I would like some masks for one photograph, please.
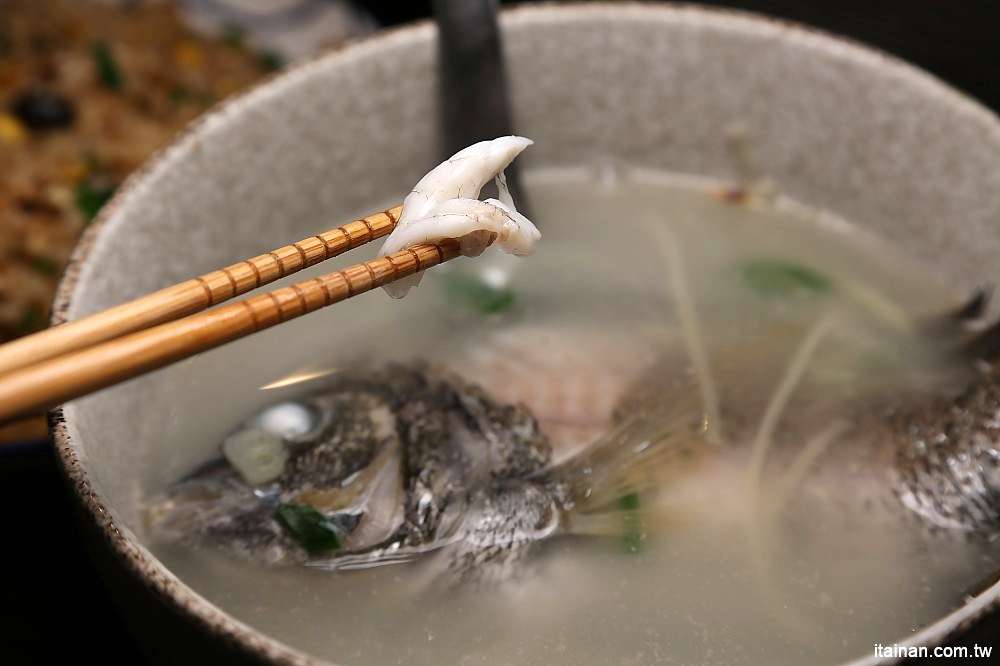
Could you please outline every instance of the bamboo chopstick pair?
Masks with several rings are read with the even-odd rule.
[[[0,347],[0,422],[46,408],[137,376],[327,306],[452,259],[459,254],[459,242],[451,240],[413,246],[402,251],[204,312],[207,308],[391,233],[403,207],[395,207],[278,249],[217,270],[79,320],[59,325]]]

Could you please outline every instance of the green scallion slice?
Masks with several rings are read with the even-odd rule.
[[[516,300],[515,292],[509,286],[495,286],[488,283],[479,276],[455,273],[448,275],[445,279],[445,289],[448,296],[452,301],[468,309],[484,314],[495,314],[509,310],[514,304]]]
[[[642,526],[641,518],[638,512],[640,505],[639,495],[635,493],[630,493],[619,498],[618,505],[620,510],[624,512],[623,519],[623,529],[622,542],[625,552],[631,554],[638,554],[641,550],[644,536]]]
[[[76,206],[83,216],[87,223],[91,222],[96,216],[101,209],[114,194],[115,188],[110,186],[96,185],[86,180],[79,183],[76,188],[75,197]]]
[[[92,54],[98,79],[106,88],[117,91],[121,89],[124,83],[124,77],[111,49],[105,42],[95,42],[92,48]]]
[[[278,506],[274,517],[290,535],[310,554],[315,554],[340,549],[340,540],[336,532],[331,526],[325,516],[315,509],[307,505],[291,503],[285,503]]]
[[[832,284],[826,277],[812,269],[795,263],[779,260],[762,259],[751,261],[741,266],[741,273],[745,284],[758,295],[765,297],[784,297],[799,293],[823,294],[832,290]]]

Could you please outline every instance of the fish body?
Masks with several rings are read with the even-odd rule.
[[[654,529],[684,513],[684,502],[704,509],[723,488],[753,481],[742,461],[759,442],[789,346],[751,344],[754,354],[737,345],[714,357],[723,428],[714,434],[700,401],[695,378],[676,354],[651,364],[614,364],[626,371],[591,408],[568,409],[540,384],[553,380],[564,393],[575,369],[537,365],[531,372],[492,363],[507,347],[456,364],[497,388],[489,393],[443,368],[420,363],[338,374],[330,384],[300,402],[318,418],[311,430],[286,435],[287,461],[279,478],[261,486],[249,486],[230,465],[214,463],[174,486],[149,509],[150,523],[159,537],[220,550],[265,564],[298,564],[335,571],[426,559],[433,574],[454,583],[496,583],[524,573],[534,544],[563,534],[622,537],[624,509],[635,512],[640,530]],[[980,363],[976,371],[948,377],[948,391],[938,386],[901,391],[895,378],[835,391],[826,365],[841,365],[842,357],[827,351],[799,381],[767,438],[773,441],[761,467],[763,510],[794,508],[797,514],[835,514],[870,524],[898,525],[901,519],[917,521],[936,534],[990,537],[1000,532],[1000,371]],[[319,554],[305,550],[275,519],[276,508],[288,503],[312,506],[339,532],[342,549]],[[547,430],[554,425],[574,425],[588,440],[565,456],[556,456]],[[240,428],[260,427],[261,419],[253,415]],[[805,334],[787,329],[780,334],[793,341]]]
[[[957,396],[945,395],[891,405],[858,421],[867,429],[867,436],[878,443],[886,453],[881,465],[887,470],[883,483],[901,507],[934,531],[988,536],[1000,533],[1000,369],[985,366],[976,369],[971,379]]]
[[[446,371],[422,365],[395,365],[374,373],[340,376],[333,385],[303,401],[322,416],[315,430],[288,441],[289,459],[281,476],[267,486],[251,487],[224,463],[213,464],[174,486],[149,509],[151,527],[159,537],[225,550],[243,558],[267,564],[295,563],[328,569],[351,568],[409,559],[457,543],[448,556],[457,578],[490,577],[484,562],[509,565],[533,542],[556,528],[562,507],[557,484],[544,476],[552,460],[549,441],[530,412],[522,406],[500,403]],[[320,511],[340,531],[344,550],[319,555],[309,552],[282,529],[274,513],[279,505],[304,504]],[[245,427],[256,427],[257,419],[249,418]]]

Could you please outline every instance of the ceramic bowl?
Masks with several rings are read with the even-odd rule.
[[[526,166],[581,166],[609,160],[724,179],[765,176],[793,199],[840,214],[929,264],[963,290],[1000,276],[1000,125],[990,112],[934,78],[883,53],[795,25],[748,15],[686,6],[613,4],[533,6],[503,13],[502,26],[518,132],[538,141],[524,157]],[[299,66],[208,113],[128,181],[81,241],[57,295],[55,318],[68,321],[299,238],[397,202],[439,157],[433,25],[423,23],[380,34]],[[171,664],[193,654],[198,662],[303,664],[317,661],[230,616],[196,593],[149,552],[138,501],[192,467],[247,405],[262,401],[254,387],[316,353],[308,341],[323,324],[359,335],[386,316],[382,309],[344,304],[64,406],[50,415],[59,455],[88,527],[97,559],[129,621],[154,658]],[[1000,582],[911,636],[887,637],[916,644],[937,644],[1000,604]],[[262,353],[278,334],[300,349],[279,357]],[[227,381],[232,365],[241,364],[246,382]]]

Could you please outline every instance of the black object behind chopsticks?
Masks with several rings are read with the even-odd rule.
[[[477,142],[515,133],[509,97],[501,37],[497,19],[498,5],[497,0],[434,0],[432,4],[439,31],[438,44],[439,89],[442,114],[442,157],[446,158],[465,147]],[[508,186],[521,211],[530,210],[521,185],[517,166],[512,164],[506,171]]]

